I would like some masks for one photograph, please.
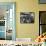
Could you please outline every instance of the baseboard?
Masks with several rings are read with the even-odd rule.
[[[21,42],[21,41],[24,42],[31,42],[33,40],[30,38],[16,38],[16,41]]]

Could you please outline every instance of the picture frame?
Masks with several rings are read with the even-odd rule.
[[[20,12],[20,22],[21,24],[25,24],[34,23],[35,17],[35,13],[33,12]]]
[[[46,4],[46,0],[38,0],[39,4]]]

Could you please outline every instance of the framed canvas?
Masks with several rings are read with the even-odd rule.
[[[27,23],[25,24],[30,23],[34,23],[35,18],[34,20],[35,16],[34,18],[35,15],[34,12],[21,12],[20,15],[20,23]]]
[[[38,0],[40,4],[46,4],[46,0]]]
[[[15,36],[16,38],[15,33],[15,27],[16,29],[15,24],[15,12],[16,8],[15,10],[16,6],[15,4],[17,3],[13,2],[0,2],[0,40],[15,40]]]

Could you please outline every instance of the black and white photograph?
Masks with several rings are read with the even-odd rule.
[[[40,4],[46,4],[46,0],[38,0]]]
[[[34,19],[35,18],[34,14],[35,16],[34,12],[21,12],[20,15],[20,23],[34,23]]]

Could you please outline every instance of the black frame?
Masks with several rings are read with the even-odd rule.
[[[40,13],[45,12],[46,12],[46,11],[39,11],[39,37],[41,33],[40,30],[40,25],[46,25],[46,24],[40,24]]]
[[[34,24],[35,20],[35,13],[33,12],[20,12],[20,23],[23,24],[32,24],[30,23]],[[32,19],[31,22],[29,21],[30,22],[26,22],[26,21],[22,23],[23,19],[23,17],[26,18],[30,18]],[[33,14],[33,16],[30,15]],[[29,19],[24,19],[27,20]],[[32,17],[33,18],[31,18],[31,17]]]
[[[41,4],[46,4],[46,3],[39,2],[41,1],[39,0],[38,1],[38,3]]]

